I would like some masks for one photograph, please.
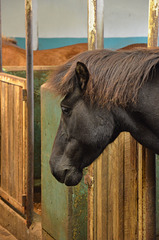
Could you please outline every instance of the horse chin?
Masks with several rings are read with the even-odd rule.
[[[67,171],[65,177],[64,183],[66,184],[64,185],[71,186],[76,186],[81,180],[83,175],[82,171],[78,171],[80,170],[73,168],[68,170]]]

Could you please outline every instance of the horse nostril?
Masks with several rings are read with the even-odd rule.
[[[65,170],[59,170],[53,169],[52,172],[52,174],[59,182],[64,183],[66,175],[68,170],[67,169]]]

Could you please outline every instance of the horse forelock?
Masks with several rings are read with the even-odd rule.
[[[74,57],[65,64],[58,69],[53,75],[50,80],[47,84],[54,92],[63,97],[73,90],[74,82],[75,69],[77,61],[81,61],[86,65],[88,69],[90,74],[90,78],[88,82],[87,87],[85,94],[86,97],[89,97],[92,103],[96,102],[102,106],[108,105],[119,105],[125,107],[129,103],[133,103],[137,101],[138,92],[146,80],[150,79],[150,74],[153,69],[159,61],[159,49],[135,49],[130,51],[120,51],[100,50],[90,51],[84,52]]]

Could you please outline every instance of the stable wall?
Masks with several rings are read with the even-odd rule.
[[[83,0],[62,0],[58,1],[52,0],[38,0],[38,6],[37,13],[38,21],[39,47],[40,49],[49,48],[54,48],[76,43],[79,42],[87,42],[87,1]],[[104,26],[105,48],[118,48],[132,43],[141,42],[147,42],[148,16],[148,0],[136,0],[132,1],[120,0],[120,4],[118,0],[105,0],[104,19]],[[10,37],[18,37],[18,44],[24,47],[25,27],[25,19],[24,0],[2,0],[2,29],[3,35]]]

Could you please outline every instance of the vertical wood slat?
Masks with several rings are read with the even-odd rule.
[[[2,83],[2,92],[3,90],[5,95],[2,99],[2,167],[4,172],[2,176],[2,183],[1,187],[13,197],[18,201],[21,202],[22,190],[22,152],[23,148],[22,147],[22,122],[23,124],[22,117],[22,94],[19,93],[23,91],[19,88],[9,84]]]
[[[22,205],[23,186],[23,170],[22,172],[23,166],[23,102],[22,89],[19,88],[18,91],[19,89],[19,110],[18,114],[19,118],[19,129],[18,134],[19,142],[18,146],[19,146],[18,154],[19,152],[18,157],[19,161],[18,162],[18,177],[19,181],[18,186],[19,190],[18,199],[18,203],[19,201]]]
[[[143,231],[143,221],[144,223],[143,216],[143,160],[144,158],[143,153],[143,149],[142,145],[138,144],[138,240],[142,240],[144,236]]]
[[[155,169],[154,154],[140,145],[131,137],[129,133],[122,133],[115,141],[115,142],[108,147],[96,162],[97,168],[97,175],[95,180],[96,182],[96,206],[88,209],[91,213],[88,218],[88,224],[89,226],[90,216],[96,217],[96,221],[91,219],[90,229],[92,238],[87,238],[90,240],[100,239],[109,240],[113,239],[118,240],[125,240],[129,239],[138,240],[151,240],[155,239]]]
[[[1,97],[0,95],[1,103],[1,159],[0,163],[1,167],[1,176],[0,195],[7,201],[16,208],[23,213],[25,209],[23,205],[22,196],[26,194],[26,170],[22,169],[26,166],[26,160],[27,150],[26,148],[27,142],[26,135],[27,137],[26,130],[27,125],[26,122],[26,110],[27,112],[26,104],[23,100],[23,88],[26,88],[26,83],[23,79],[17,78],[17,85],[16,82],[16,78],[14,75],[12,79],[12,77],[6,74],[2,73],[2,81],[0,75]]]
[[[138,239],[137,236],[137,160],[136,155],[137,157],[136,150],[136,141],[127,134],[125,134],[125,142],[124,171],[124,239]]]
[[[123,218],[123,178],[123,160],[122,162],[123,156],[123,148],[119,146],[122,145],[124,140],[122,134],[120,137],[115,140],[114,144],[108,146],[108,153],[106,161],[109,161],[108,166],[108,170],[107,177],[105,177],[108,185],[108,189],[107,193],[108,197],[108,213],[107,211],[108,217],[108,222],[107,220],[108,228],[108,235],[107,239],[122,239],[123,237],[123,229],[124,225]],[[103,179],[105,182],[104,178]],[[104,212],[103,215],[105,214]]]
[[[8,88],[7,84],[2,83],[2,93],[4,97],[2,97],[1,102],[1,167],[3,175],[1,177],[1,187],[6,191],[8,191],[7,187],[8,185],[8,149],[8,111],[5,110],[8,108]]]
[[[14,181],[13,179],[14,183],[14,198],[17,199],[18,199],[18,183],[19,185],[18,176],[18,164],[19,160],[18,155],[18,143],[19,145],[18,132],[19,116],[18,117],[19,103],[18,99],[19,95],[19,92],[17,88],[16,89],[15,87],[14,92],[13,98],[15,99],[14,116],[14,144],[15,142],[14,147],[14,151],[13,149],[14,155]]]
[[[0,187],[1,185],[1,174],[2,176],[1,169],[1,110],[0,113]],[[1,93],[0,95],[0,108],[1,106]],[[1,80],[0,82],[0,94],[1,92]]]
[[[22,185],[23,189],[23,194],[26,195],[27,189],[27,166],[26,159],[28,159],[27,150],[28,137],[27,130],[28,126],[27,122],[28,124],[27,111],[27,102],[25,101],[23,101],[23,187]],[[26,90],[26,81],[24,84],[24,90]]]
[[[8,171],[9,175],[8,180],[9,185],[8,188],[8,192],[12,197],[14,194],[14,188],[13,184],[15,184],[13,180],[14,178],[14,150],[13,152],[15,142],[14,141],[14,121],[13,117],[14,113],[14,98],[13,100],[14,87],[13,85],[9,85],[8,88],[8,117],[9,121],[8,128],[8,138],[9,142],[8,151],[8,163],[9,161],[8,168],[9,166]]]
[[[88,215],[87,232],[87,240],[93,240],[94,238],[94,210],[93,212],[94,206],[94,182],[93,184],[89,186],[88,184]],[[89,168],[89,176],[94,177],[94,165],[92,164]]]
[[[156,187],[155,165],[155,155],[150,150],[146,149],[143,148],[143,151],[145,151],[145,185],[144,189],[145,191],[144,195],[145,213],[145,231],[146,233],[145,240],[150,239],[148,240],[153,240],[156,235],[156,203],[155,205],[156,190],[155,185]]]

